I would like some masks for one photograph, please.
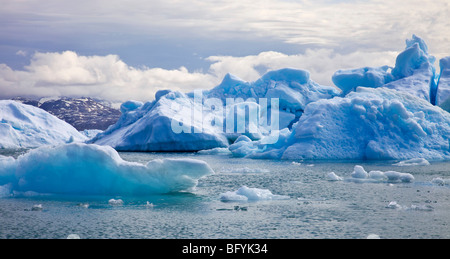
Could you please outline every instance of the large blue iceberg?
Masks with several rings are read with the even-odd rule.
[[[414,158],[424,158],[430,160],[450,159],[450,149],[449,145],[450,133],[450,114],[422,99],[408,93],[386,88],[366,88],[360,87],[354,92],[349,93],[346,97],[339,97],[327,100],[322,100],[309,104],[301,118],[294,126],[292,132],[286,131],[276,144],[270,145],[264,145],[259,141],[241,141],[230,146],[230,150],[237,156],[243,156],[255,158],[296,159],[381,159],[404,160]]]
[[[253,141],[269,133],[260,124],[260,117],[270,118],[265,121],[267,125],[271,123],[270,119],[273,114],[277,113],[279,128],[291,127],[300,117],[308,104],[321,99],[328,99],[339,95],[340,91],[336,87],[324,86],[318,84],[311,80],[308,71],[285,68],[281,70],[269,72],[255,82],[246,82],[232,75],[227,74],[220,85],[210,90],[201,90],[186,94],[178,92],[164,91],[157,92],[154,101],[145,103],[130,101],[123,104],[121,110],[123,114],[117,123],[93,139],[91,143],[111,146],[118,150],[135,151],[195,151],[216,148],[226,147],[241,135],[248,135]],[[246,109],[258,110],[256,125],[243,125],[233,124],[227,118],[234,119],[245,115]],[[264,105],[267,109],[260,109],[262,104],[258,102],[262,98],[270,100]],[[278,97],[277,109],[273,109],[271,100]],[[249,132],[248,127],[255,128],[255,132]],[[263,110],[267,113],[259,113]],[[239,130],[242,125],[243,130]]]
[[[74,127],[43,110],[29,105],[22,104],[18,102],[9,100],[0,100],[0,148],[4,149],[35,148],[44,145],[50,145],[63,144],[73,142],[82,142],[87,140],[86,136],[77,131]]]
[[[58,194],[97,195],[144,195],[185,191],[191,191],[196,185],[200,178],[213,173],[212,169],[205,162],[192,159],[160,159],[151,161],[145,164],[124,161],[115,150],[110,147],[88,144],[74,143],[52,147],[48,146],[35,149],[16,158],[0,156],[0,189],[4,196],[23,193]]]

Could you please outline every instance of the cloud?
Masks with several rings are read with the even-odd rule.
[[[429,42],[433,53],[449,53],[450,28],[450,4],[448,0],[438,0],[432,1],[412,0],[395,1],[389,0],[267,0],[263,1],[245,0],[236,1],[232,0],[203,1],[197,0],[154,0],[150,1],[138,0],[121,1],[117,0],[82,0],[74,2],[55,0],[40,1],[36,0],[28,0],[16,1],[0,0],[2,7],[0,11],[0,21],[5,25],[0,28],[0,38],[11,37],[44,40],[44,37],[52,36],[52,40],[63,40],[64,36],[83,35],[88,38],[81,39],[95,44],[95,37],[105,39],[114,39],[118,45],[126,41],[126,36],[137,35],[164,38],[199,38],[203,40],[214,39],[276,39],[281,42],[299,45],[311,45],[322,48],[358,48],[384,50],[397,49],[403,40],[414,33],[423,37]]]
[[[216,83],[216,78],[208,74],[197,72],[190,72],[184,66],[178,69],[170,70],[159,68],[136,68],[126,65],[117,55],[97,56],[81,56],[71,50],[59,53],[34,53],[29,65],[25,66],[23,70],[14,70],[4,64],[0,64],[0,89],[3,97],[24,96],[34,96],[38,97],[51,96],[89,96],[114,101],[123,101],[131,99],[140,100],[152,100],[156,91],[163,89],[171,89],[186,92],[199,88],[207,88]]]
[[[4,64],[0,64],[0,87],[1,97],[6,98],[21,96],[45,97],[52,96],[72,96],[76,97],[87,96],[118,102],[122,102],[130,99],[143,101],[152,100],[157,90],[168,89],[184,92],[190,92],[196,89],[209,89],[219,84],[225,74],[231,73],[248,81],[254,81],[268,71],[288,67],[309,70],[313,80],[324,85],[332,85],[331,76],[337,69],[369,66],[394,65],[397,52],[366,52],[356,51],[345,55],[337,53],[330,49],[309,49],[303,54],[289,55],[272,51],[242,57],[224,56],[212,56],[205,59],[212,64],[206,72],[198,71],[190,71],[184,67],[172,70],[160,68],[137,68],[129,66],[116,55],[96,56],[83,56],[71,51],[42,53],[36,52],[31,58],[30,63],[21,70],[15,70]]]
[[[252,55],[243,57],[221,56],[212,56],[206,59],[214,63],[210,67],[209,71],[217,77],[222,77],[228,72],[248,81],[253,81],[259,78],[260,76],[268,71],[288,67],[307,70],[311,73],[312,80],[324,85],[332,85],[331,76],[339,69],[348,69],[366,66],[371,66],[373,67],[387,65],[394,66],[396,57],[399,52],[385,51],[374,51],[370,52],[362,51],[357,51],[346,54],[337,53],[331,49],[308,49],[304,54],[288,55],[282,53],[270,51],[261,53],[257,55]]]

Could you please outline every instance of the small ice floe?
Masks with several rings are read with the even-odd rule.
[[[66,239],[81,239],[79,235],[77,234],[69,234]]]
[[[293,165],[298,165],[296,166],[302,165],[302,163],[293,161],[292,164]]]
[[[117,199],[110,199],[108,202],[108,204],[114,206],[118,206],[123,205],[124,201],[123,203],[123,200],[119,199],[115,200]]]
[[[89,208],[89,204],[87,203],[79,203],[78,206],[82,208],[87,208],[85,209]]]
[[[386,207],[386,208],[393,209],[400,209],[403,207],[400,205],[395,201],[391,201]]]
[[[147,207],[145,208],[154,208],[154,204],[149,202],[150,201],[147,201],[145,206]]]
[[[343,178],[337,175],[333,172],[331,172],[327,174],[327,179],[330,181],[342,181],[343,179]]]
[[[35,204],[37,205],[33,205],[31,209],[31,211],[42,211],[43,209],[43,208],[42,204]]]
[[[367,172],[362,166],[356,165],[352,173],[350,178],[344,180],[355,182],[362,182],[360,183],[369,182],[373,182],[375,183],[380,182],[399,183],[397,182],[408,183],[412,182],[415,180],[414,176],[408,173],[404,173],[393,171],[381,172],[383,171],[373,171]]]
[[[404,206],[399,204],[395,201],[391,201],[386,207],[386,208],[393,209],[404,210],[423,211],[433,211],[434,209],[431,205],[427,204],[421,205],[414,205],[414,204],[408,207],[409,206]]]
[[[269,173],[270,171],[266,169],[260,168],[254,168],[244,167],[242,168],[237,168],[228,170],[224,170],[221,172],[226,173],[230,173],[243,174],[247,174],[264,173]]]
[[[239,201],[243,202],[252,201],[277,200],[286,200],[291,198],[289,196],[279,195],[274,194],[270,191],[266,189],[252,188],[245,186],[240,187],[237,191],[232,191],[221,194],[220,199],[223,201]]]
[[[366,239],[381,239],[379,235],[375,234],[369,234]]]
[[[395,164],[392,165],[396,166],[426,166],[430,165],[429,161],[423,158],[415,158],[408,160],[399,162]]]
[[[214,149],[201,150],[197,152],[197,154],[206,155],[230,155],[233,153],[227,148],[212,148]]]

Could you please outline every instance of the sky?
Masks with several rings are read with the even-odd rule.
[[[450,4],[448,0],[421,1],[417,0],[251,0],[126,0],[80,0],[76,1],[58,0],[0,0],[0,98],[65,96],[98,98],[116,102],[129,100],[152,101],[157,90],[167,89],[188,92],[198,89],[209,89],[219,84],[227,72],[248,81],[254,81],[267,71],[288,67],[307,70],[311,73],[311,79],[323,85],[332,85],[331,77],[336,70],[370,66],[395,65],[395,58],[405,47],[405,41],[414,34],[424,39],[428,45],[429,52],[438,59],[450,55]]]

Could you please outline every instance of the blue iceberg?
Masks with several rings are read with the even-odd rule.
[[[438,107],[420,98],[404,92],[386,88],[368,88],[360,87],[344,97],[322,100],[309,104],[301,118],[293,127],[292,132],[285,132],[276,144],[264,145],[262,141],[240,142],[230,146],[230,150],[238,156],[257,158],[296,159],[354,159],[358,160],[371,159],[384,159],[405,160],[415,158],[423,158],[429,160],[435,160],[450,159],[450,114]]]
[[[74,143],[52,147],[48,146],[35,149],[15,159],[10,157],[0,157],[0,186],[4,197],[7,189],[11,194],[31,192],[50,194],[101,195],[144,195],[186,191],[190,191],[196,186],[199,179],[214,172],[208,164],[202,161],[191,159],[160,159],[151,161],[145,164],[124,161],[115,150],[110,147],[88,144]]]
[[[196,151],[217,148],[226,148],[241,135],[246,135],[255,141],[270,133],[268,129],[260,126],[271,124],[272,114],[276,114],[279,122],[279,128],[290,128],[301,116],[306,106],[310,103],[322,99],[328,99],[340,95],[340,90],[335,87],[319,85],[310,79],[309,71],[287,68],[269,72],[254,82],[246,82],[230,74],[226,75],[221,84],[210,90],[200,90],[185,94],[166,90],[157,92],[154,101],[143,104],[135,101],[126,102],[121,106],[122,115],[118,122],[89,142],[101,145],[108,145],[120,151]],[[268,109],[265,113],[258,112],[256,120],[246,120],[246,109],[262,111],[262,106]],[[277,108],[273,109],[271,101],[264,104],[257,102],[262,98],[267,100],[278,99]],[[241,125],[230,122],[229,118],[235,119],[243,117],[245,123]],[[257,129],[252,131],[248,129]]]
[[[370,67],[348,70],[338,70],[332,77],[333,83],[342,89],[344,95],[356,90],[359,86],[375,88],[380,87],[385,87],[396,90],[408,92],[428,101],[434,104],[435,103],[437,87],[435,82],[436,74],[436,70],[434,66],[435,57],[429,54],[427,45],[423,40],[415,35],[413,35],[412,39],[406,40],[406,49],[397,56],[395,67],[384,66],[372,68]]]
[[[34,148],[44,145],[50,145],[63,144],[73,142],[83,142],[87,140],[86,136],[77,131],[74,127],[43,110],[30,105],[26,105],[15,101],[7,100],[0,100],[0,148],[5,149]]]

